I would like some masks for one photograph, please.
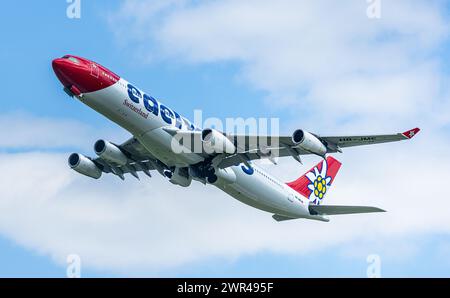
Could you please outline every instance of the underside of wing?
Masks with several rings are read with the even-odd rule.
[[[98,179],[102,173],[111,173],[119,177],[123,180],[125,178],[124,174],[129,174],[139,179],[138,173],[141,172],[151,177],[150,171],[157,170],[162,174],[167,167],[143,147],[137,139],[132,138],[120,145],[113,144],[104,140],[100,140],[95,143],[94,148],[98,156],[97,158],[90,158],[77,153],[72,154],[69,158],[69,165],[76,171],[87,176]]]
[[[339,136],[321,136],[298,129],[290,136],[278,136],[262,135],[258,136],[242,135],[236,135],[217,132],[214,136],[217,138],[216,142],[223,143],[230,142],[234,148],[234,152],[223,153],[205,152],[203,142],[204,131],[182,131],[171,127],[164,130],[176,138],[181,144],[194,152],[206,157],[211,156],[216,157],[215,165],[220,168],[224,168],[258,159],[268,159],[276,164],[276,158],[281,157],[290,156],[301,163],[301,155],[315,154],[323,157],[328,153],[342,152],[341,148],[354,146],[358,146],[392,142],[410,139],[417,134],[421,129],[415,128],[402,133],[379,135]],[[208,129],[209,133],[213,130]]]
[[[356,146],[368,145],[406,140],[410,139],[416,135],[420,130],[418,127],[413,129],[409,130],[402,133],[382,135],[371,135],[349,136],[324,136],[319,138],[330,144],[332,144],[340,148]]]
[[[104,172],[110,172],[117,175],[123,179],[123,174],[129,173],[135,177],[138,178],[137,172],[142,172],[148,176],[151,176],[149,171],[156,170],[163,175],[164,175],[163,171],[168,167],[151,154],[137,139],[133,137],[120,145],[116,145],[127,158],[125,165],[117,164],[112,161],[102,157],[102,154],[94,160],[105,165]]]
[[[311,154],[322,156],[326,153],[331,153],[342,152],[341,148],[356,146],[368,145],[407,140],[415,136],[421,129],[415,128],[402,133],[382,135],[343,136],[328,136],[324,137],[317,135],[309,134],[311,140],[316,139],[318,145],[309,147],[295,140],[295,135],[298,131],[294,132],[293,136],[264,136],[260,137],[240,136],[227,136],[237,144],[244,144],[239,147],[240,151],[233,155],[224,156],[218,167],[223,168],[245,161],[267,158],[275,162],[276,157],[283,157],[290,156],[301,163],[300,156]],[[324,145],[321,151],[320,145]]]

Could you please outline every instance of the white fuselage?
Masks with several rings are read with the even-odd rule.
[[[128,131],[155,157],[168,166],[184,167],[204,161],[204,157],[200,154],[194,153],[173,153],[173,136],[163,129],[172,126],[185,130],[199,130],[185,118],[180,116],[173,110],[161,104],[164,108],[159,111],[158,116],[147,110],[142,99],[138,103],[130,99],[128,84],[124,79],[120,79],[117,83],[105,89],[85,94],[77,98],[82,102],[102,114]],[[226,168],[233,171],[236,176],[235,182],[231,183],[219,180],[214,185],[238,200],[253,207],[272,213],[295,218],[303,218],[318,219],[309,213],[308,208],[309,201],[288,186],[254,165],[249,170],[245,164]],[[162,116],[163,112],[166,116],[164,120]],[[145,93],[139,90],[141,96]]]

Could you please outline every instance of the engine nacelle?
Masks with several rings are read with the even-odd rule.
[[[128,159],[120,149],[115,145],[107,141],[103,140],[98,140],[94,145],[94,149],[96,154],[101,158],[106,161],[111,162],[117,165],[122,166],[128,163]]]
[[[325,145],[316,137],[310,133],[299,129],[294,132],[292,136],[292,143],[309,152],[316,154],[320,156],[325,156],[327,149]]]
[[[202,141],[204,145],[204,148],[207,153],[225,153],[232,154],[236,152],[236,148],[234,144],[224,135],[218,131],[213,129],[203,129],[201,136]]]
[[[92,178],[96,179],[100,178],[102,174],[102,170],[91,160],[83,155],[76,153],[74,153],[69,156],[68,163],[71,168],[79,173]]]
[[[174,171],[166,170],[164,171],[164,175],[168,178],[171,183],[184,187],[189,187],[192,181],[192,177],[189,175],[188,168],[182,168],[176,167]]]
[[[219,182],[227,184],[232,184],[236,182],[236,175],[234,171],[230,168],[226,168],[224,169],[216,169],[214,173],[214,174],[211,175],[207,177],[207,182],[211,184],[215,184],[215,183]]]

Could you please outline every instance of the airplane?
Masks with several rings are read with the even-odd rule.
[[[215,186],[241,202],[253,207],[271,213],[276,222],[302,218],[328,222],[331,215],[381,212],[386,212],[380,208],[365,206],[339,206],[322,204],[341,166],[341,162],[327,154],[341,152],[342,148],[398,141],[411,139],[420,131],[418,127],[402,133],[378,135],[342,136],[322,136],[299,129],[295,130],[291,136],[265,136],[235,135],[221,132],[212,128],[199,128],[170,108],[100,64],[75,55],[66,55],[52,61],[52,67],[64,90],[70,97],[75,98],[131,133],[132,137],[120,145],[104,140],[98,140],[94,145],[96,159],[75,152],[67,158],[70,168],[88,177],[99,179],[103,173],[110,173],[124,180],[127,173],[139,179],[139,171],[150,177],[152,171],[157,171],[173,184],[183,187],[191,186],[192,180]],[[289,156],[301,163],[301,155],[315,154],[322,159],[317,165],[296,180],[288,183],[283,183],[256,165],[252,161],[266,158],[276,163],[272,156],[281,157]]]

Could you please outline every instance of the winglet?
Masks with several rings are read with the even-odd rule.
[[[420,130],[419,128],[415,128],[413,129],[412,129],[402,133],[402,134],[405,138],[410,139],[416,135]]]

